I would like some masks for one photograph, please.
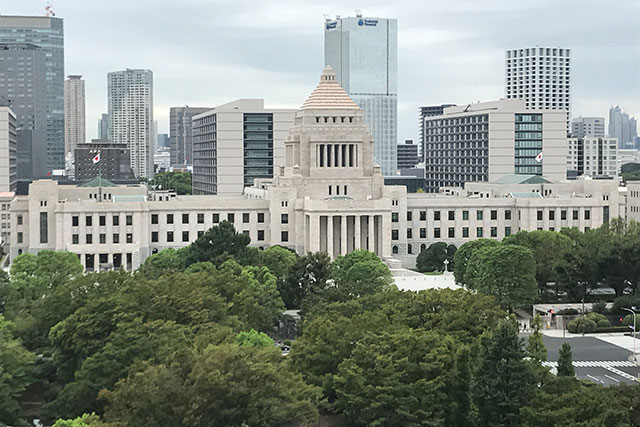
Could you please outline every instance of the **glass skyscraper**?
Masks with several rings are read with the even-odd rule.
[[[365,113],[365,120],[374,138],[374,161],[379,164],[384,175],[395,175],[397,159],[397,20],[357,16],[325,21],[325,65],[329,65],[335,70],[337,79],[343,88]]]
[[[64,124],[64,37],[63,22],[61,18],[38,16],[0,16],[0,43],[18,43],[35,45],[44,51],[46,76],[47,104],[46,118],[47,124],[47,153],[46,166],[49,171],[53,169],[63,169],[65,165],[64,153],[65,149]]]

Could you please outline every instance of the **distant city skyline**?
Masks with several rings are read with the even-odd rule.
[[[614,8],[604,1],[531,2],[519,1],[454,1],[443,4],[431,0],[418,8],[414,2],[400,1],[392,5],[382,1],[359,4],[263,1],[258,4],[247,1],[185,0],[179,3],[144,0],[133,2],[114,0],[107,3],[59,0],[54,3],[56,16],[65,19],[65,73],[83,74],[86,81],[87,113],[87,135],[97,135],[97,121],[106,109],[106,74],[110,71],[127,68],[145,68],[154,71],[156,100],[154,111],[160,133],[169,133],[169,107],[177,105],[218,105],[239,98],[264,98],[268,105],[280,108],[298,108],[303,102],[318,69],[322,67],[324,15],[352,16],[359,6],[364,16],[398,18],[398,141],[418,138],[416,119],[418,106],[452,102],[489,101],[504,97],[504,51],[524,46],[562,46],[572,49],[572,116],[606,116],[611,105],[618,105],[632,116],[640,117],[640,26],[635,18],[640,14],[640,2],[621,2]],[[2,15],[44,15],[44,0],[0,0]],[[218,41],[215,55],[205,55],[212,39]],[[607,32],[593,31],[593,27],[607,28]],[[119,24],[117,32],[112,25],[116,20]]]

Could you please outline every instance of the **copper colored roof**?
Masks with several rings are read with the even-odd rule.
[[[318,85],[300,108],[305,109],[350,109],[359,108],[357,105],[349,96],[340,85],[336,79],[336,75],[331,66],[326,66],[322,72],[320,81]]]

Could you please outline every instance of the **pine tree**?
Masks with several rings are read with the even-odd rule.
[[[482,337],[479,361],[475,374],[472,389],[473,399],[478,411],[478,424],[480,426],[520,426],[520,408],[526,404],[530,397],[533,389],[534,379],[529,365],[524,359],[523,341],[518,336],[518,326],[514,319],[508,319],[500,322],[495,330],[490,334]]]
[[[533,360],[538,362],[542,362],[547,360],[547,351],[543,341],[541,330],[542,321],[539,315],[536,314],[533,321],[534,331],[528,338],[527,352],[529,357]]]
[[[572,353],[570,344],[564,343],[559,351],[559,355],[557,373],[558,376],[575,376],[574,369],[572,363]]]

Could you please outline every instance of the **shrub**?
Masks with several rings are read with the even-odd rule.
[[[582,318],[582,317],[572,321],[567,324],[567,329],[572,333],[588,333],[595,332],[597,328],[597,323],[587,318]]]
[[[579,314],[579,311],[575,309],[571,308],[566,308],[568,309],[563,309],[558,311],[557,314],[560,315],[575,315]]]
[[[591,312],[587,314],[587,318],[592,321],[597,323],[601,321],[602,320],[607,320],[607,318],[603,315],[599,313],[593,312]]]
[[[633,314],[628,314],[623,318],[622,325],[625,326],[633,326],[634,322],[634,318]],[[637,329],[640,325],[637,323],[639,323],[637,318],[636,321],[636,327]]]
[[[607,312],[606,303],[605,301],[600,300],[595,302],[594,302],[592,306],[592,311],[597,313],[604,314]]]
[[[597,325],[598,329],[603,328],[607,328],[611,326],[611,325],[608,319],[601,319],[597,321]]]

